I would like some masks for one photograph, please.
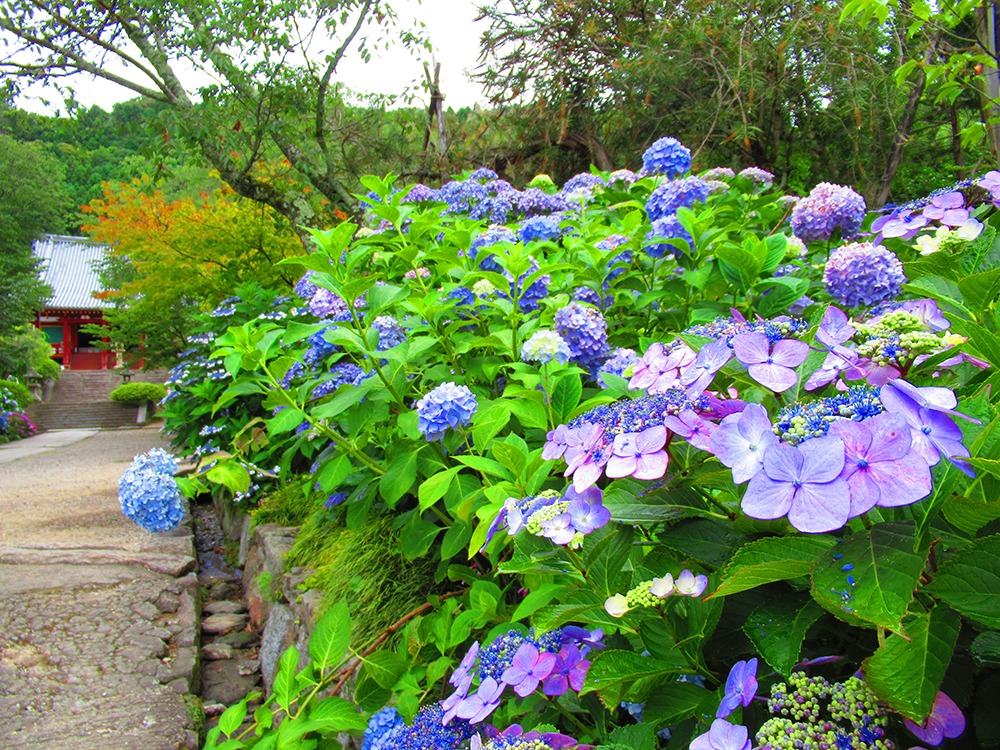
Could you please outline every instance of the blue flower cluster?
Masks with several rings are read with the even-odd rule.
[[[334,392],[342,385],[348,384],[354,386],[360,385],[361,381],[371,376],[372,373],[366,372],[360,367],[351,363],[338,363],[331,368],[331,375],[329,379],[320,381],[314,388],[311,394],[312,398],[319,398]]]
[[[605,374],[612,374],[618,376],[624,377],[627,370],[640,359],[634,350],[628,348],[616,348],[611,355],[601,366],[598,371],[598,381],[602,388],[608,387],[600,375]]]
[[[657,187],[648,198],[646,204],[646,210],[650,219],[654,221],[675,213],[681,207],[691,207],[697,202],[705,202],[711,191],[709,184],[705,181],[697,177],[688,177],[667,182]]]
[[[538,330],[522,346],[521,354],[523,361],[533,361],[545,364],[554,360],[564,363],[569,360],[570,352],[566,343],[559,334],[551,330]]]
[[[567,180],[564,184],[561,191],[564,196],[579,190],[590,190],[595,188],[604,186],[604,180],[598,175],[591,173],[580,173]]]
[[[542,275],[526,287],[524,286],[529,276],[539,271],[539,264],[532,258],[529,270],[520,276],[515,282],[509,272],[504,271],[504,275],[510,280],[510,296],[518,296],[518,307],[523,312],[532,312],[539,309],[541,301],[547,296],[551,277],[547,274]]]
[[[642,158],[644,171],[648,173],[665,175],[669,178],[673,178],[688,171],[691,166],[691,155],[690,150],[673,137],[663,137],[654,142],[644,153]]]
[[[516,244],[518,240],[516,235],[510,230],[502,226],[490,226],[487,230],[473,239],[469,251],[469,257],[475,260],[479,258],[480,251],[500,243]],[[500,272],[500,268],[491,255],[481,259],[479,265],[483,270]]]
[[[638,433],[650,427],[663,425],[666,416],[676,415],[685,410],[704,411],[708,405],[708,398],[703,395],[691,400],[683,388],[670,388],[661,393],[644,396],[634,399],[625,398],[609,404],[602,404],[577,417],[567,424],[571,430],[587,424],[601,425],[605,435],[612,436],[628,433]]]
[[[373,717],[365,734],[363,750],[456,750],[464,750],[475,731],[472,725],[466,720],[454,719],[446,726],[442,724],[444,711],[438,702],[420,709],[414,718],[413,724],[409,726],[405,724],[394,709],[384,709]]]
[[[333,326],[328,326],[314,333],[308,337],[308,342],[309,346],[304,354],[303,359],[304,363],[314,369],[322,364],[331,356],[340,350],[340,347],[327,341],[325,337],[325,332]]]
[[[517,236],[524,243],[546,240],[558,240],[562,234],[560,223],[561,216],[556,215],[530,217],[524,220],[518,229]]]
[[[683,226],[675,213],[672,213],[659,219],[652,221],[651,228],[646,235],[646,241],[650,243],[644,246],[646,253],[653,258],[660,258],[666,254],[677,259],[683,255],[683,250],[671,243],[657,241],[662,240],[681,239],[690,247],[694,247],[694,241],[691,235]]]
[[[395,319],[390,316],[378,316],[372,322],[371,328],[377,331],[379,337],[376,349],[379,351],[385,351],[404,342],[406,338],[405,330]]]
[[[772,344],[784,338],[793,338],[808,331],[810,326],[807,320],[783,316],[771,320],[751,321],[729,317],[720,317],[707,324],[702,324],[691,326],[684,331],[685,334],[715,339],[725,339],[730,346],[732,338],[738,334],[750,332],[759,332],[764,334]]]
[[[602,297],[594,290],[589,287],[583,286],[575,288],[573,292],[573,300],[588,303],[602,310],[610,306],[614,300],[613,295],[606,295]]]
[[[154,532],[166,531],[175,528],[181,521],[185,514],[180,492],[173,477],[177,467],[177,460],[161,449],[153,449],[147,453],[136,456],[128,470],[121,477],[118,484],[120,506],[125,516],[147,531]]]
[[[538,188],[530,187],[516,195],[515,202],[518,211],[526,217],[529,217],[560,212],[568,209],[570,204],[559,194],[549,194]]]
[[[774,424],[774,432],[785,443],[795,445],[812,438],[825,436],[828,432],[831,423],[838,419],[849,419],[859,422],[874,416],[884,411],[879,396],[879,388],[867,385],[860,385],[849,388],[846,392],[811,402],[796,402],[780,410],[776,416]]]
[[[438,386],[423,397],[415,404],[418,417],[418,428],[428,441],[442,440],[446,430],[469,425],[478,405],[475,397],[468,387],[449,381]]]
[[[572,361],[591,371],[596,371],[608,356],[607,326],[606,320],[599,310],[573,302],[558,310],[554,317],[554,327],[566,342],[570,349]]]
[[[896,297],[907,280],[901,263],[891,251],[882,246],[869,243],[853,243],[837,248],[829,257],[824,272],[824,283],[829,294],[840,303],[848,307],[867,306]]]

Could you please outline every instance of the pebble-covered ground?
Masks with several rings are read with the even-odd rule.
[[[197,690],[197,620],[198,584],[189,527],[172,536],[150,535],[124,519],[117,504],[117,479],[136,454],[166,444],[156,428],[81,433],[80,439],[53,449],[40,442],[38,452],[25,454],[28,441],[21,441],[14,460],[2,460],[5,446],[0,446],[0,746],[7,750],[175,750],[198,747],[189,693]]]

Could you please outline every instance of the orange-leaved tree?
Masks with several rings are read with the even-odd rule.
[[[103,197],[82,208],[94,219],[82,228],[95,240],[107,244],[111,249],[100,271],[105,290],[101,295],[115,304],[106,314],[110,343],[142,357],[147,366],[169,365],[178,351],[184,349],[194,315],[213,308],[233,294],[236,287],[249,281],[276,289],[289,289],[296,279],[293,267],[275,265],[280,259],[304,253],[302,243],[288,220],[266,205],[242,198],[219,180],[218,186],[193,197],[168,198],[147,176],[127,184],[103,184]]]

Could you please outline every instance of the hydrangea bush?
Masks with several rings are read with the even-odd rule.
[[[990,706],[998,682],[996,632],[1000,625],[1000,421],[996,412],[1000,254],[995,240],[997,173],[875,218],[850,187],[824,184],[802,198],[784,195],[764,169],[689,174],[690,154],[671,138],[646,153],[641,173],[581,174],[560,188],[541,178],[522,191],[480,169],[437,189],[366,178],[365,220],[314,233],[317,252],[287,262],[304,270],[294,298],[261,309],[262,292],[245,293],[206,323],[200,351],[182,365],[166,407],[167,425],[201,466],[190,487],[214,483],[244,503],[295,473],[310,473],[317,505],[351,527],[373,514],[393,517],[406,556],[441,560],[428,603],[381,640],[352,646],[361,659],[337,670],[295,673],[296,654],[254,726],[266,738],[274,712],[305,720],[321,710],[315,696],[355,679],[353,718],[309,726],[319,734],[366,726],[365,747],[505,748],[666,746],[743,750],[750,747],[884,747],[954,740],[960,719]],[[1000,744],[1000,732],[988,722],[971,727],[975,743]],[[254,746],[256,734],[242,729],[230,747]],[[231,719],[209,741],[237,736]]]

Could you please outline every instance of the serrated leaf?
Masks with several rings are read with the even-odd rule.
[[[473,418],[473,441],[481,450],[487,447],[491,439],[508,425],[511,415],[509,405],[502,401],[498,401],[486,408],[476,412]]]
[[[657,687],[647,699],[643,712],[643,721],[656,727],[665,726],[672,726],[699,713],[699,708],[707,699],[717,703],[717,694],[693,683],[679,682],[668,682]]]
[[[548,429],[548,414],[544,405],[540,402],[530,398],[517,398],[511,400],[508,405],[511,411],[524,428]]]
[[[906,620],[905,625],[909,640],[893,633],[874,654],[864,661],[863,668],[866,681],[879,698],[893,709],[919,724],[930,712],[951,658],[960,627],[960,619],[957,614],[946,607],[939,606],[928,612],[914,615]]]
[[[219,718],[218,725],[222,733],[230,736],[236,732],[240,727],[247,713],[247,705],[245,700],[228,707]]]
[[[965,616],[992,628],[1000,628],[1000,535],[993,535],[976,541],[968,547],[954,553],[938,570],[930,584],[925,587],[927,591]]]
[[[206,472],[207,479],[212,482],[224,485],[235,494],[244,493],[249,489],[251,478],[246,468],[239,464],[231,461],[225,461],[217,464]]]
[[[632,724],[616,728],[608,737],[608,744],[612,747],[618,746],[635,750],[654,750],[656,743],[653,727],[646,723],[641,724]]]
[[[915,552],[914,526],[909,523],[881,523],[864,532],[859,532],[821,555],[815,565],[812,578],[812,596],[826,609],[842,619],[853,622],[852,618],[902,633],[902,621],[913,598],[913,593],[927,557],[927,549]]]
[[[596,653],[588,670],[581,696],[593,692],[599,692],[603,695],[618,695],[638,679],[653,677],[675,673],[684,669],[688,662],[680,650],[674,652],[675,659],[644,657],[634,651],[611,649],[605,649]]]
[[[515,622],[529,616],[542,607],[548,604],[561,593],[565,591],[565,586],[561,584],[545,584],[529,592],[518,605],[510,619]]]
[[[724,570],[721,583],[709,598],[730,595],[770,583],[804,576],[810,573],[819,555],[831,548],[836,541],[833,537],[825,535],[770,537],[754,541],[737,550]]]
[[[401,530],[400,541],[404,557],[410,561],[426,554],[436,538],[443,528],[421,518],[419,513],[413,512],[410,518]]]
[[[406,663],[402,656],[392,651],[378,651],[364,658],[364,670],[381,688],[391,689],[406,670]]]
[[[492,446],[492,452],[494,456],[500,464],[511,472],[514,477],[520,477],[524,470],[527,464],[527,457],[523,451],[517,446],[502,442],[494,442]]]
[[[453,457],[458,461],[483,474],[497,477],[502,479],[511,480],[512,478],[510,472],[502,466],[499,462],[489,458],[471,455],[462,455]]]
[[[379,492],[386,504],[391,508],[411,489],[417,477],[417,459],[421,449],[412,450],[405,450],[394,458],[387,467],[385,473],[379,478]]]
[[[973,642],[970,648],[970,653],[979,666],[997,667],[1000,666],[1000,633],[991,631],[979,634]]]
[[[299,659],[298,649],[294,646],[290,646],[280,657],[278,668],[273,685],[274,699],[283,710],[288,711],[294,697],[293,693],[294,689],[295,675]]]
[[[308,649],[311,660],[318,668],[323,669],[334,667],[341,663],[350,644],[351,630],[350,615],[346,601],[340,600],[328,609],[316,623],[309,640]]]
[[[569,421],[570,416],[579,403],[582,392],[582,384],[580,376],[573,373],[562,377],[556,385],[552,395],[552,408],[557,419],[563,423]]]
[[[418,496],[420,509],[424,510],[432,505],[445,495],[455,477],[463,467],[453,467],[437,473],[430,477],[420,484],[418,491]]]
[[[622,526],[605,535],[594,547],[593,551],[586,562],[588,580],[599,596],[607,598],[617,592],[620,584],[625,576],[624,569],[632,548],[633,528],[628,526]]]
[[[798,663],[802,644],[809,629],[825,612],[816,602],[798,597],[784,596],[767,602],[753,611],[744,625],[743,630],[763,659],[780,674],[787,677]]]
[[[323,700],[309,713],[308,721],[313,723],[316,728],[328,733],[350,731],[363,731],[367,726],[367,721],[353,704],[337,696],[332,696]]]

